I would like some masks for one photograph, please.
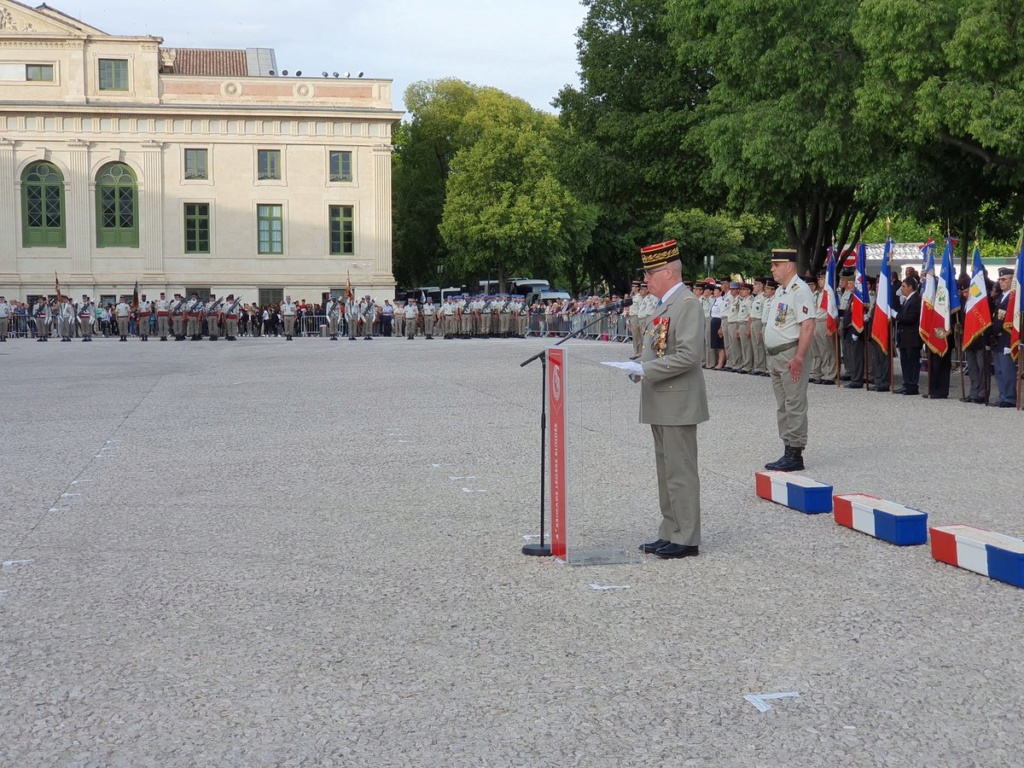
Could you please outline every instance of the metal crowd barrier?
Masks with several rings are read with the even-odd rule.
[[[528,335],[538,337],[563,337],[599,319],[595,313],[585,312],[569,315],[560,314],[550,315],[542,313],[531,313],[529,317]],[[602,317],[583,334],[582,338],[597,340],[625,342],[631,339],[629,328],[625,317],[615,314],[607,314]]]

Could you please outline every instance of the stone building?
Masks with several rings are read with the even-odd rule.
[[[53,293],[56,276],[63,294],[110,298],[131,292],[136,282],[151,297],[160,291],[241,294],[245,302],[271,303],[286,295],[318,302],[323,291],[343,289],[349,277],[356,293],[393,297],[391,198],[391,128],[402,115],[391,108],[391,80],[279,73],[272,49],[220,50],[166,48],[159,37],[110,35],[47,6],[33,8],[11,0],[0,0],[0,293],[14,299]]]

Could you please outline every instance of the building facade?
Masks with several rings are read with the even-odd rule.
[[[391,80],[287,76],[277,72],[272,49],[220,50],[164,48],[160,37],[112,36],[44,5],[34,8],[9,0],[0,0],[0,293],[11,299],[53,294],[58,277],[62,294],[102,298],[130,294],[136,283],[151,296],[161,292],[239,293],[246,303],[279,301],[284,294],[316,303],[325,291],[344,289],[350,279],[356,294],[393,297],[391,199],[391,128],[402,115],[391,108]]]

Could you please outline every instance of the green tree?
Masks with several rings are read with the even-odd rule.
[[[778,232],[778,223],[772,217],[749,214],[734,215],[727,213],[710,214],[695,208],[686,210],[673,210],[664,215],[661,225],[666,237],[677,240],[682,256],[684,276],[695,279],[709,276],[705,268],[705,256],[714,256],[714,267],[710,276],[723,277],[739,273],[747,277],[768,274],[771,242]]]
[[[891,184],[890,147],[854,119],[855,91],[862,79],[862,57],[851,33],[858,6],[845,0],[769,0],[753,3],[743,0],[672,0],[670,4],[671,38],[683,62],[690,68],[715,73],[707,102],[698,108],[701,120],[695,131],[712,161],[706,178],[725,192],[731,209],[775,216],[783,223],[789,244],[799,250],[801,270],[820,267],[833,234],[841,245],[856,239],[878,214],[879,201]]]

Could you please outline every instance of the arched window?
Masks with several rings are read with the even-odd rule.
[[[59,247],[66,247],[66,235],[64,211],[64,179],[59,169],[49,162],[41,161],[30,164],[22,174],[22,190],[23,246],[27,248],[40,246]]]
[[[97,247],[138,247],[139,241],[138,217],[137,213],[138,205],[137,183],[133,172],[130,167],[122,163],[112,163],[103,167],[98,174],[96,187],[97,211]]]

